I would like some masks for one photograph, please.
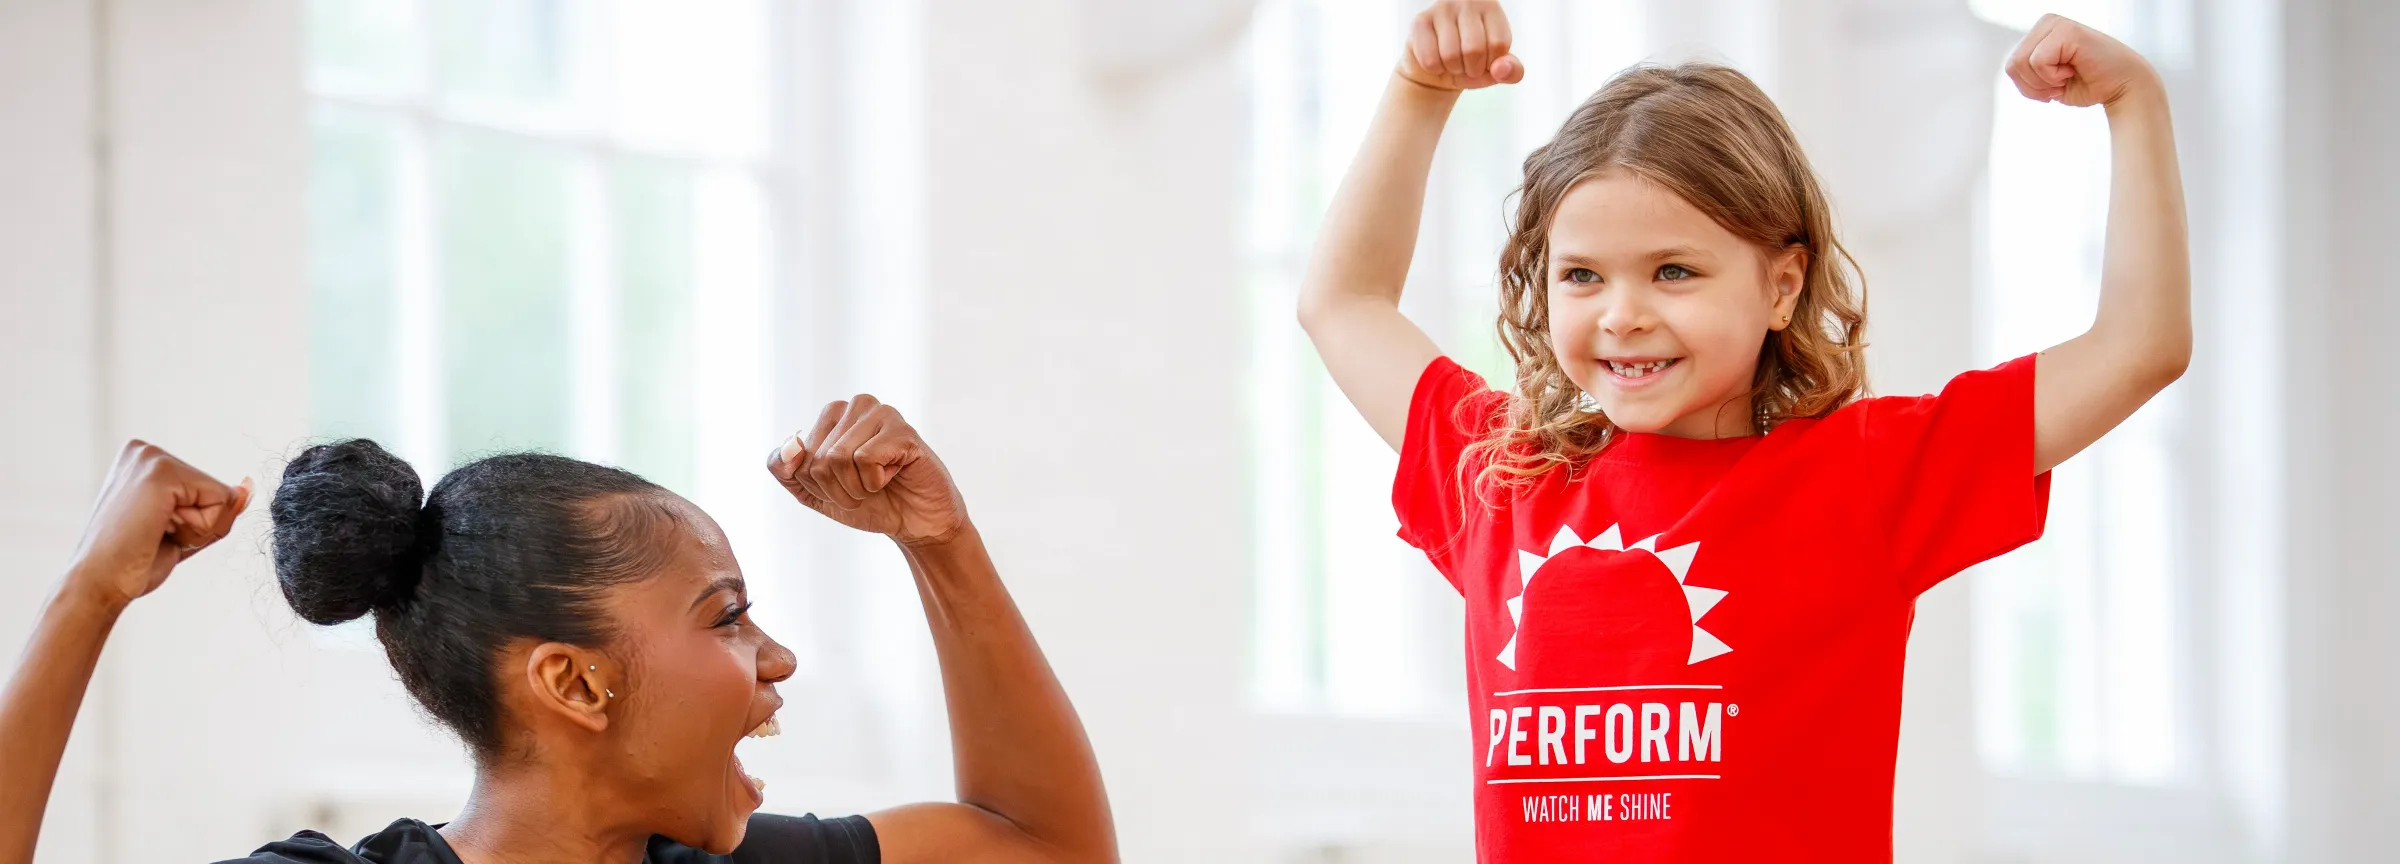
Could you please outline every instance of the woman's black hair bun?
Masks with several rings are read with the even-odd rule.
[[[422,483],[414,468],[370,439],[354,439],[311,447],[288,464],[271,505],[274,566],[284,596],[299,617],[319,625],[339,624],[412,600],[430,544],[425,532],[437,530],[424,524]]]

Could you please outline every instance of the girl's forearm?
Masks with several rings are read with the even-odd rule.
[[[73,590],[78,581],[70,578],[43,610],[28,645],[4,691],[0,691],[0,864],[24,864],[32,859],[48,799],[75,720],[107,638],[125,606],[92,592]]]
[[[1302,286],[1302,316],[1307,319],[1311,309],[1363,299],[1396,306],[1402,293],[1417,237],[1433,155],[1459,92],[1422,86],[1394,73],[1359,152],[1325,216]]]
[[[2163,87],[2154,84],[2128,93],[2106,106],[2111,132],[2111,183],[2099,306],[2093,329],[2121,347],[2121,360],[2137,373],[2141,384],[2160,389],[2182,373],[2189,360],[2192,344],[2189,256],[2184,199],[2170,113]]]
[[[957,789],[961,801],[1002,816],[1036,840],[1077,860],[1113,860],[1115,848],[1113,825],[1096,759],[1074,708],[999,577],[979,534],[971,525],[955,537],[938,544],[903,548],[916,580],[932,634],[943,682],[951,733]]]

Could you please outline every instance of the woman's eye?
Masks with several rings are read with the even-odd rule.
[[[750,610],[751,605],[746,602],[741,605],[729,608],[716,626],[721,627],[730,626],[739,623],[741,619]]]
[[[1600,276],[1594,271],[1584,268],[1571,268],[1563,274],[1567,281],[1579,283],[1594,283],[1600,281]]]
[[[1657,278],[1663,281],[1678,281],[1690,278],[1696,274],[1681,265],[1675,264],[1667,264],[1659,268]]]

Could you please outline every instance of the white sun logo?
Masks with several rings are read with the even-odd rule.
[[[1731,648],[1712,634],[1700,628],[1697,622],[1728,594],[1723,590],[1682,584],[1701,544],[1696,542],[1664,550],[1654,549],[1660,535],[1654,535],[1628,546],[1622,544],[1619,526],[1612,525],[1598,536],[1588,541],[1581,540],[1570,527],[1562,526],[1546,555],[1519,550],[1520,593],[1505,602],[1514,624],[1521,632],[1524,615],[1524,593],[1544,565],[1562,552],[1580,546],[1609,551],[1628,552],[1638,550],[1648,553],[1664,564],[1680,585],[1688,605],[1692,626],[1692,645],[1687,666],[1730,652]],[[1502,665],[1513,670],[1517,635],[1513,634],[1496,658]]]

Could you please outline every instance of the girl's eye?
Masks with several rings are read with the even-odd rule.
[[[1667,264],[1659,268],[1657,278],[1663,281],[1680,281],[1698,275],[1689,269],[1677,264]]]
[[[1600,277],[1595,271],[1580,267],[1571,268],[1563,274],[1567,281],[1579,283],[1594,283],[1600,281]]]

